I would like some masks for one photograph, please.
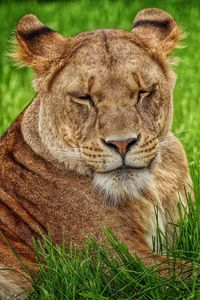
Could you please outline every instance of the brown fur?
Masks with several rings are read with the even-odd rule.
[[[38,94],[30,105],[25,109],[0,141],[0,228],[3,234],[1,240],[0,265],[21,270],[19,265],[3,236],[7,238],[10,244],[30,268],[34,261],[32,237],[38,238],[41,232],[47,233],[50,231],[55,242],[59,242],[63,235],[69,245],[70,239],[78,246],[82,245],[86,236],[90,236],[100,241],[103,240],[103,226],[109,226],[122,241],[126,243],[131,251],[141,256],[148,263],[153,262],[155,258],[147,259],[152,250],[152,239],[156,234],[155,206],[158,208],[158,220],[160,228],[164,231],[169,220],[175,221],[179,218],[177,205],[180,200],[186,207],[185,190],[189,191],[191,186],[186,159],[182,145],[171,132],[172,110],[172,93],[175,80],[175,76],[167,59],[167,55],[180,39],[180,30],[169,14],[157,9],[149,9],[143,11],[137,16],[131,33],[118,30],[101,30],[82,34],[66,39],[44,26],[35,16],[29,15],[21,19],[17,27],[18,48],[15,54],[23,63],[33,67],[37,75],[34,85]],[[27,286],[16,274],[4,272],[0,280],[1,296],[16,293]],[[134,138],[138,141],[128,149],[124,162],[130,169],[118,169],[122,164],[122,159],[117,150],[109,145],[109,141],[120,141]],[[13,290],[8,293],[6,283]]]

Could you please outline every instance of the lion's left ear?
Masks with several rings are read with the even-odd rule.
[[[41,74],[45,72],[49,67],[52,61],[62,55],[62,52],[66,43],[66,39],[56,32],[46,26],[39,21],[36,16],[32,15],[25,15],[19,22],[16,29],[16,37],[17,47],[14,52],[13,56],[16,61],[20,61],[24,65],[26,65],[31,67],[35,70],[37,74]]]
[[[184,38],[181,30],[171,15],[164,11],[160,9],[156,8],[148,8],[150,9],[145,9],[139,12],[136,17],[133,24],[132,31],[134,33],[152,50],[156,52],[156,51],[164,55],[168,55],[177,45],[180,40]]]

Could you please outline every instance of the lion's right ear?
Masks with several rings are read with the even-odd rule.
[[[45,26],[38,20],[36,16],[32,15],[25,15],[19,22],[17,26],[16,31],[17,46],[13,56],[16,61],[22,62],[22,65],[27,65],[32,67],[38,74],[42,74],[48,69],[51,62],[58,57],[61,56],[63,47],[66,43],[66,39],[54,31],[49,28]]]

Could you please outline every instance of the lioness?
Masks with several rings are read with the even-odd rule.
[[[33,101],[20,115],[0,140],[0,214],[1,244],[0,263],[2,268],[13,268],[20,270],[18,262],[10,249],[11,245],[23,261],[28,264],[34,261],[32,237],[40,237],[41,232],[51,232],[54,242],[59,242],[63,236],[68,243],[71,239],[76,245],[82,245],[85,237],[90,236],[101,241],[103,237],[102,226],[109,226],[121,241],[126,243],[130,250],[145,259],[152,253],[153,239],[156,235],[157,221],[161,230],[165,231],[168,220],[175,221],[179,218],[177,205],[180,200],[186,206],[185,191],[190,191],[191,183],[186,158],[182,145],[171,132],[173,108],[172,103],[172,94],[176,77],[171,67],[172,61],[169,56],[182,36],[181,30],[169,14],[160,9],[144,9],[136,16],[131,32],[113,29],[88,32],[82,33],[70,38],[65,38],[42,24],[34,15],[27,15],[20,20],[16,28],[17,47],[15,58],[34,69],[36,73],[34,84],[36,95]],[[26,287],[26,283],[19,275],[8,270],[0,272],[0,295],[6,297],[20,292]],[[155,207],[158,212],[157,220],[155,216]],[[169,237],[172,232],[169,227]]]

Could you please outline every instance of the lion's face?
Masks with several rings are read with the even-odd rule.
[[[41,99],[39,126],[39,132],[43,142],[54,157],[84,174],[90,172],[94,178],[94,184],[104,191],[108,197],[117,200],[125,196],[138,197],[145,187],[153,183],[152,170],[160,160],[160,142],[164,140],[170,129],[172,116],[172,108],[171,97],[174,80],[173,74],[161,55],[157,55],[140,40],[137,34],[116,30],[101,30],[95,32],[79,34],[70,40],[70,52],[66,42],[62,49],[62,57],[52,62],[50,70],[40,77],[37,85],[38,95]],[[77,169],[77,161],[82,167]]]

